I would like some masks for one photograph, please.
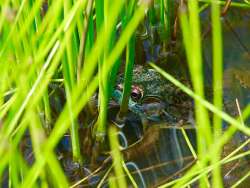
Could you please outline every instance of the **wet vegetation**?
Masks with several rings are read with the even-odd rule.
[[[107,0],[0,0],[0,167],[0,187],[178,187],[248,187],[250,183],[250,117],[250,2],[246,0],[121,0],[114,1]]]

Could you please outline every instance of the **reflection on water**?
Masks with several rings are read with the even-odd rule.
[[[222,22],[223,26],[223,48],[224,57],[223,55],[224,69],[224,96],[226,100],[232,100],[233,103],[237,97],[243,110],[249,102],[250,96],[249,97],[250,83],[250,31],[250,16],[249,12],[244,11],[236,9],[232,9],[225,18]],[[204,59],[206,64],[205,69],[206,74],[211,74],[212,64],[212,55],[211,32],[210,35],[207,35],[203,42],[204,55]],[[209,80],[208,84],[210,84],[212,80]]]
[[[143,138],[139,139],[136,143],[123,150],[123,155],[126,160],[135,164],[140,170],[137,175],[133,173],[138,181],[141,181],[141,176],[143,177],[146,187],[150,186],[157,185],[161,179],[166,179],[177,173],[174,178],[178,177],[178,172],[191,162],[194,160],[183,136],[180,130],[172,127],[167,127],[167,123],[164,128],[164,126],[153,125],[145,131]],[[195,129],[188,129],[187,133],[193,145],[195,146]],[[130,125],[128,124],[121,130],[128,133],[126,136],[128,139],[134,135]],[[175,134],[178,140],[178,144],[177,145],[174,139]],[[130,132],[126,131],[130,128]],[[133,133],[131,135],[129,133]]]
[[[224,75],[223,79],[224,103],[224,110],[233,117],[238,117],[239,113],[236,102],[236,98],[242,112],[250,103],[250,39],[250,12],[246,10],[240,10],[232,7],[224,19],[222,19],[223,33],[223,50],[224,55],[223,57]],[[249,157],[245,157],[227,164],[223,166],[222,170],[223,170],[224,183],[226,187],[229,187],[246,174],[250,170]],[[206,66],[204,67],[204,71],[208,78],[212,78],[212,53],[211,32],[203,40],[203,53]],[[231,141],[225,145],[223,155],[226,156],[250,137],[248,137],[242,133],[237,132]],[[240,152],[250,151],[250,144],[243,148]],[[242,185],[242,187],[246,187],[250,181],[250,177]],[[207,87],[211,87],[212,80],[206,80]],[[250,117],[245,122],[246,127],[250,125]],[[224,128],[229,127],[224,121]],[[204,28],[207,28],[206,23],[204,23]]]

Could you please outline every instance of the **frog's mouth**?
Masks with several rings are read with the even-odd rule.
[[[158,122],[162,120],[164,115],[164,110],[165,112],[166,105],[163,101],[161,97],[153,95],[148,95],[143,97],[140,104],[141,106],[142,111],[145,115],[147,119],[154,122]]]

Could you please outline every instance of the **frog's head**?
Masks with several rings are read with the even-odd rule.
[[[165,110],[168,103],[169,104],[170,95],[173,94],[173,86],[168,82],[157,72],[153,69],[148,68],[141,66],[135,66],[133,71],[133,75],[131,93],[131,97],[128,106],[130,111],[134,112],[138,115],[143,119],[149,120],[154,122],[158,122],[167,119],[165,118],[166,112]],[[123,76],[119,77],[117,87],[115,91],[115,97],[117,102],[120,103],[121,101],[123,86]]]
[[[189,97],[178,88],[176,87],[155,70],[147,66],[135,65],[133,71],[131,99],[130,101],[129,108],[130,111],[137,112],[141,114],[140,116],[149,119],[156,120],[158,119],[169,122],[176,122],[177,120],[181,120],[185,121],[188,120],[188,115],[193,106],[192,99]],[[122,74],[118,79],[117,85],[119,85],[118,90],[118,100],[122,95],[122,84],[124,81]],[[183,78],[182,82],[191,87],[189,83],[188,79]]]
[[[137,65],[134,67],[132,81],[131,100],[132,98],[135,102],[140,103],[146,98],[150,96],[162,100],[162,102],[169,103],[170,101],[169,97],[173,94],[176,89],[173,85],[164,78],[155,70],[145,66]],[[122,75],[118,78],[118,89],[123,90],[122,85],[124,81],[124,79]]]

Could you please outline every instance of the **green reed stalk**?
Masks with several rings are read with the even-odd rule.
[[[223,106],[223,82],[223,74],[222,76],[223,68],[223,61],[222,59],[223,55],[222,36],[220,18],[220,8],[217,3],[213,0],[212,0],[211,9],[212,25],[213,47],[213,104],[220,110],[222,110]],[[222,121],[221,117],[220,117],[215,114],[214,114],[213,118],[214,130],[214,141],[215,143],[220,136],[221,136],[222,132]],[[219,187],[217,188],[223,187],[222,181],[221,174],[220,166],[216,166],[216,167],[213,171],[213,187]],[[212,163],[215,164],[219,162],[221,153],[222,149],[221,147],[219,151],[215,151],[212,158]]]
[[[235,185],[234,183],[231,188],[235,188],[239,186],[243,181],[250,177],[250,172],[249,172],[246,174],[236,182],[235,181]]]
[[[111,71],[109,75],[109,81],[108,88],[109,100],[112,96],[112,94],[116,86],[117,75],[120,68],[121,62],[122,62],[121,57],[118,57],[114,65],[113,66]],[[118,31],[120,26],[118,28],[118,24],[120,24],[119,22],[116,27],[117,28],[113,28],[111,35],[110,43],[109,47],[111,48],[108,50],[112,50],[118,37],[117,36]],[[120,19],[123,20],[126,16],[123,8],[120,13]],[[121,22],[123,22],[122,20]]]
[[[98,123],[95,134],[98,141],[102,141],[103,140],[106,133],[108,102],[111,95],[111,94],[115,80],[116,75],[113,75],[118,72],[118,68],[116,65],[113,70],[113,66],[109,74],[104,74],[104,72],[107,72],[107,59],[114,45],[114,42],[116,38],[116,25],[114,25],[110,24],[111,20],[111,14],[110,14],[112,2],[110,0],[106,0],[103,5],[104,17],[103,23],[104,25],[104,31],[106,32],[110,31],[110,37],[106,39],[107,41],[106,46],[104,49],[103,53],[103,57],[100,58],[99,63],[99,100],[100,105],[99,110],[99,114]],[[121,2],[112,6],[119,6],[125,2]],[[115,64],[119,63],[119,60],[117,59]]]
[[[201,45],[200,32],[199,14],[198,9],[198,2],[195,0],[189,0],[188,3],[189,17],[189,21],[187,18],[184,11],[182,11],[180,16],[182,25],[187,27],[182,27],[183,35],[187,58],[188,59],[189,69],[191,74],[191,78],[193,85],[195,93],[202,98],[204,98],[203,78],[202,65]],[[212,140],[211,129],[207,111],[196,99],[195,101],[195,114],[197,130],[198,157],[201,158],[206,155],[206,151],[210,144]],[[206,181],[204,178],[201,182],[201,187],[206,186]],[[193,42],[189,44],[188,40]],[[183,8],[185,7],[180,7]]]
[[[125,71],[123,87],[122,99],[120,109],[118,116],[121,118],[127,113],[128,109],[128,103],[130,96],[132,84],[133,70],[135,58],[135,33],[131,38],[127,45],[126,50],[126,60]],[[126,19],[124,19],[122,25],[124,29],[131,18],[134,12],[135,7],[136,5],[136,1],[134,0],[130,1],[127,1],[127,4],[125,13]]]
[[[43,129],[40,120],[39,122],[39,117],[37,117],[37,114],[33,111],[35,111],[34,109],[29,112],[30,116],[31,115],[29,119],[30,119],[29,126],[31,138],[34,154],[34,155],[37,161],[41,156],[41,146],[42,144],[45,140],[45,133]],[[41,173],[42,184],[46,184],[45,180],[46,172],[45,167]]]
[[[106,89],[107,83],[107,78],[104,78],[102,74],[102,66],[104,63],[104,56],[102,53],[99,57],[98,62],[99,86],[99,98],[98,96],[99,113],[96,130],[95,132],[96,138],[99,141],[103,141],[104,136],[106,132],[106,126],[107,112],[108,96],[107,87]],[[106,10],[106,15],[104,15],[104,4],[108,2],[105,0],[105,2],[101,0],[95,0],[96,21],[97,35],[97,39],[101,37],[101,28],[106,26],[104,22],[104,16],[108,16]],[[107,42],[108,44],[108,39]]]
[[[192,47],[191,54],[186,55],[191,57],[188,59],[192,61],[189,64],[194,90],[197,94],[203,98],[204,98],[203,78],[202,65],[201,45],[200,32],[200,24],[199,20],[198,3],[196,0],[191,0],[188,4],[190,19],[189,17],[190,25],[190,37],[192,41]],[[198,130],[200,127],[200,133],[201,139],[198,143],[202,143],[203,138],[205,138],[206,144],[210,145],[211,141],[211,130],[207,112],[205,108],[198,104],[194,104],[196,105],[196,112],[197,126]],[[204,150],[201,147],[199,153],[203,153]],[[207,147],[202,147],[205,148]]]
[[[160,22],[162,27],[163,27],[162,31],[163,33],[164,41],[169,42],[171,38],[171,34],[173,30],[172,27],[173,23],[175,23],[171,20],[174,19],[174,1],[170,0],[160,0]]]
[[[138,188],[138,185],[137,185],[135,180],[134,179],[132,175],[128,169],[124,161],[122,163],[124,171],[125,171],[125,173],[128,177],[128,178],[133,186],[134,188]]]
[[[110,176],[108,180],[109,186],[110,188],[114,188],[118,187],[117,182],[116,184],[115,177],[114,176]]]
[[[117,135],[118,135],[116,130],[114,127],[110,127],[109,130],[109,139],[111,150],[111,154],[113,161],[113,166],[116,178],[116,180],[115,178],[118,187],[125,188],[127,187],[127,185],[123,169],[123,164],[122,166],[123,160],[119,147],[120,149],[120,147]]]
[[[72,44],[66,46],[66,53],[62,62],[63,68],[64,83],[65,87],[67,102],[68,100],[69,115],[71,118],[71,125],[70,130],[72,147],[73,159],[78,162],[82,163],[82,157],[80,151],[79,135],[78,126],[79,126],[77,120],[72,117],[72,107],[73,109],[72,102],[72,88],[74,84],[75,86],[76,80],[76,70],[75,72],[77,66],[75,62],[77,62],[76,56],[77,58],[77,56],[75,52],[78,51],[76,42],[74,39],[75,32],[72,33],[66,32],[65,35],[66,40],[68,44]],[[67,15],[72,6],[71,1],[64,1],[64,14]]]
[[[123,87],[122,99],[119,114],[119,116],[122,117],[127,113],[128,109],[128,102],[129,102],[132,85],[133,70],[135,58],[135,34],[130,40],[127,46],[126,51],[126,64],[124,80]]]
[[[94,36],[91,42],[91,35],[93,36],[94,29],[93,28],[93,18],[92,20],[93,15],[92,14],[93,0],[89,0],[91,1],[88,1],[88,4],[84,14],[84,23],[80,25],[84,28],[80,30],[80,33],[82,33],[80,37],[80,45],[78,57],[77,64],[77,80],[79,81],[81,69],[82,69],[82,65],[84,61],[85,53],[87,53],[89,52],[89,48],[92,47],[94,38]],[[87,49],[85,51],[85,49],[87,45]],[[90,29],[89,29],[89,25],[90,25]],[[91,30],[89,31],[87,30]],[[93,33],[90,33],[91,32]],[[92,46],[89,46],[90,45]]]
[[[52,128],[51,125],[52,121],[51,123],[52,118],[51,120],[51,110],[49,100],[49,94],[47,89],[44,94],[43,99],[41,103],[41,111],[44,111],[44,128],[47,134],[49,133]],[[42,17],[41,12],[37,12],[37,14],[34,13],[35,15],[33,23],[35,32],[31,34],[33,35],[38,32],[38,28],[39,28],[42,22]],[[34,48],[36,48],[33,53],[37,50],[37,46]],[[31,10],[33,5],[34,4],[31,4]],[[30,46],[32,46],[32,42],[29,43],[31,43]],[[39,71],[40,70],[36,71],[39,72]],[[28,13],[29,14],[30,10]],[[32,49],[34,49],[33,47]]]
[[[13,148],[10,155],[9,168],[8,167],[9,175],[8,186],[11,187],[16,187],[20,185],[20,183],[18,179],[19,172],[18,167],[18,165],[16,159],[16,155],[18,155],[18,151],[14,148]]]
[[[223,103],[223,98],[222,100],[223,94],[223,56],[222,35],[221,27],[220,14],[220,9],[218,5],[213,1],[211,5],[212,10],[211,14],[212,18],[212,25],[213,45],[213,91],[214,95],[213,100],[214,105],[219,109],[222,109]],[[222,129],[222,122],[221,118],[215,115],[213,118],[215,119],[213,120],[214,126],[214,133],[215,139],[221,135]]]
[[[86,43],[85,51],[84,60],[85,58],[90,52],[94,45],[94,31],[95,33],[94,28],[93,13],[93,11],[90,12],[88,23],[89,21],[88,28]]]
[[[45,129],[47,133],[50,132],[51,128],[52,129],[51,125],[52,121],[51,123],[52,118],[51,115],[51,111],[52,111],[50,107],[49,98],[48,90],[46,90],[43,97],[43,105],[44,111]]]
[[[157,22],[156,9],[155,11],[154,4],[156,2],[153,2],[152,7],[151,5],[148,11],[149,21],[149,22],[151,26],[155,26]]]

